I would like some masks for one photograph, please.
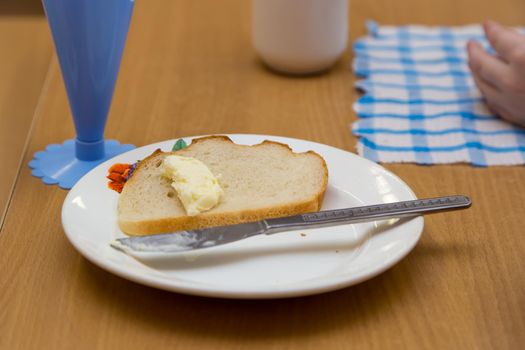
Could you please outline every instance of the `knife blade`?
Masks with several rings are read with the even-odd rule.
[[[267,219],[255,222],[193,230],[182,231],[144,236],[119,238],[109,244],[113,247],[126,253],[139,252],[160,252],[173,253],[208,248],[226,244],[264,234],[268,235],[292,230],[317,228],[329,226],[351,224],[394,218],[409,217],[439,212],[469,208],[472,203],[469,197],[461,195],[434,198],[413,200],[349,208],[323,211],[286,217]]]

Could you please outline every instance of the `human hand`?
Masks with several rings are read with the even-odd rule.
[[[468,63],[473,75],[476,84],[484,96],[490,109],[501,117],[525,128],[525,36],[512,29],[504,27],[495,21],[486,21],[483,26],[487,38],[497,55],[493,56],[486,52],[478,42],[470,41],[467,46],[468,54]]]

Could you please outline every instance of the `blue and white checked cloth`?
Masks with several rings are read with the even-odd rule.
[[[466,42],[474,38],[491,51],[484,37],[481,26],[475,25],[459,27],[385,26],[371,22],[367,25],[370,35],[355,42],[354,46],[355,58],[353,63],[354,73],[365,78],[356,82],[356,87],[365,93],[353,106],[360,119],[352,125],[353,133],[360,137],[357,148],[360,155],[377,162],[412,162],[420,164],[455,163],[468,163],[478,166],[525,164],[525,131],[494,116],[488,109],[470,74],[466,61]]]

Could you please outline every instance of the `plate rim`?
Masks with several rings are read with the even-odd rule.
[[[151,143],[120,154],[102,163],[90,171],[74,185],[65,198],[62,206],[61,215],[62,226],[67,239],[82,256],[95,265],[115,275],[133,282],[168,291],[198,296],[233,299],[267,299],[286,298],[318,294],[351,286],[372,278],[386,271],[403,259],[412,251],[421,238],[424,226],[424,220],[422,216],[412,219],[418,227],[414,227],[416,238],[406,246],[403,252],[375,268],[363,270],[352,274],[351,278],[341,275],[329,279],[330,283],[326,283],[293,289],[288,285],[282,289],[274,286],[272,290],[254,291],[229,289],[212,285],[207,285],[203,288],[196,287],[197,281],[192,285],[162,282],[149,275],[145,275],[142,271],[124,266],[119,266],[113,261],[102,258],[97,258],[82,245],[69,230],[66,223],[66,213],[67,207],[78,186],[82,185],[82,179],[101,167],[105,167],[117,157],[136,152],[148,147],[175,141],[179,138]],[[400,177],[378,164],[349,151],[332,146],[313,141],[275,135],[255,134],[215,134],[227,136],[231,138],[260,138],[288,140],[295,142],[312,144],[326,147],[336,152],[343,152],[347,155],[376,167],[393,179],[404,186],[408,193],[413,199],[417,198],[414,192]],[[210,135],[198,135],[196,136],[179,137],[186,140],[190,140]]]

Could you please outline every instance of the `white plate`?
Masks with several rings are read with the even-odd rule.
[[[401,221],[393,220],[282,233],[270,236],[259,236],[222,246],[165,258],[152,258],[139,261],[109,246],[109,242],[118,237],[124,236],[117,226],[116,210],[118,194],[108,189],[105,176],[110,165],[119,162],[132,163],[149,155],[156,149],[170,150],[176,140],[171,140],[142,147],[120,155],[98,166],[81,179],[71,190],[65,200],[62,211],[62,222],[66,235],[75,248],[91,262],[117,275],[142,284],[171,291],[196,295],[231,298],[279,298],[314,294],[343,288],[370,278],[389,268],[411,251],[419,239],[423,228],[423,217]],[[322,209],[331,209],[415,199],[415,195],[405,183],[379,165],[348,152],[328,146],[303,140],[261,135],[228,135],[238,144],[255,144],[267,139],[289,144],[296,152],[313,150],[323,156],[327,163],[329,171],[329,183]]]

